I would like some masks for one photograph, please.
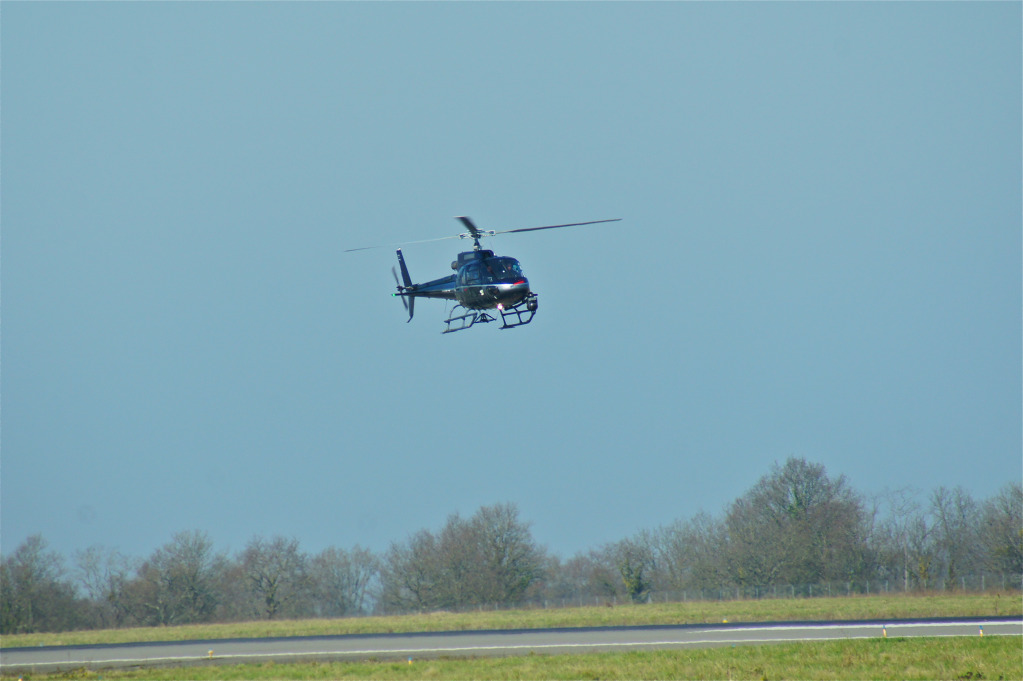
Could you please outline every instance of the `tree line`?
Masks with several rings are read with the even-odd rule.
[[[76,553],[70,564],[37,534],[0,559],[0,634],[304,617],[327,617],[620,600],[638,602],[728,591],[747,597],[765,596],[782,584],[795,594],[797,585],[833,585],[847,593],[881,586],[904,591],[959,588],[969,576],[992,575],[990,586],[1019,589],[1023,565],[1023,485],[1010,482],[991,498],[976,502],[965,489],[940,487],[929,494],[906,488],[868,497],[851,488],[844,476],[830,477],[823,466],[792,457],[769,472],[718,515],[701,514],[648,530],[563,560],[538,544],[513,503],[484,506],[467,519],[453,513],[438,532],[423,528],[379,554],[358,546],[348,549],[331,547],[313,555],[303,551],[297,538],[255,536],[234,556],[217,550],[205,531],[180,532],[145,559],[134,558],[97,545]]]

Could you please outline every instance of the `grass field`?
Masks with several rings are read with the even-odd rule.
[[[412,664],[378,661],[292,664],[222,665],[128,670],[74,671],[51,675],[25,675],[24,680],[37,679],[253,679],[667,679],[1008,679],[1023,681],[1023,637],[980,637],[905,639],[896,638],[619,653],[520,656],[501,658],[446,658],[414,660]],[[428,631],[706,623],[817,620],[901,619],[922,617],[1023,616],[1023,598],[1018,594],[940,594],[682,603],[461,613],[434,613],[421,615],[240,623],[5,636],[0,643],[1,647],[115,643],[141,641],[203,640],[272,636],[297,636]]]
[[[503,658],[435,659],[406,662],[355,662],[240,665],[88,672],[84,669],[52,676],[24,676],[24,680],[66,678],[161,681],[186,678],[201,681],[245,679],[257,680],[356,679],[378,680],[449,679],[454,681],[477,679],[564,679],[569,680],[616,679],[771,679],[838,680],[993,679],[1018,680],[1023,678],[1023,639],[1016,637],[986,637],[906,639],[893,638],[666,651],[559,655],[531,655]]]
[[[923,617],[994,616],[1023,615],[1023,597],[1017,593],[1008,595],[988,594],[964,594],[865,596],[831,598],[712,601],[592,607],[451,613],[443,612],[418,615],[306,620],[290,620],[88,631],[4,636],[0,641],[0,648],[47,645],[69,645],[291,636],[304,636],[427,631],[445,631],[665,624],[829,620],[899,619]]]

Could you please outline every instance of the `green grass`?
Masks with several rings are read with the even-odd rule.
[[[921,596],[890,595],[802,599],[777,599],[630,605],[611,607],[593,607],[449,613],[444,612],[419,615],[330,619],[269,621],[71,632],[3,636],[0,648],[47,645],[67,645],[244,638],[439,631],[665,624],[818,620],[900,619],[920,617],[990,616],[1023,615],[1023,600],[1019,594],[945,594]]]
[[[113,680],[165,680],[186,678],[198,681],[244,679],[262,680],[349,679],[389,680],[432,679],[468,680],[473,679],[566,679],[577,680],[604,679],[796,679],[877,680],[954,679],[1023,679],[1023,639],[1015,636],[901,639],[897,638],[817,642],[667,651],[556,655],[531,655],[502,658],[428,659],[405,662],[355,662],[240,665],[91,672],[82,670],[51,676],[25,675],[25,681],[36,679],[79,678]]]

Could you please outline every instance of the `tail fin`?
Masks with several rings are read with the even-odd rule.
[[[414,286],[400,248],[398,249],[397,254],[399,265],[401,271],[403,288],[408,290]],[[408,322],[410,322],[414,314],[414,303],[415,299],[414,295],[408,295],[408,309],[410,314]]]
[[[407,288],[412,286],[413,284],[411,279],[401,250],[399,249],[396,251],[403,280],[403,285]]]

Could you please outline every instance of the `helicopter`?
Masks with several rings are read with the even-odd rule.
[[[413,283],[401,248],[396,251],[401,277],[391,268],[398,289],[392,296],[399,297],[409,315],[407,322],[412,322],[416,298],[435,298],[455,301],[442,334],[465,330],[478,323],[490,323],[500,318],[502,329],[516,328],[531,322],[538,308],[538,296],[531,289],[518,260],[512,257],[495,255],[494,251],[481,248],[480,239],[501,234],[526,232],[619,221],[620,218],[496,231],[479,229],[468,216],[456,217],[468,231],[457,235],[408,243],[420,243],[456,238],[474,240],[473,250],[459,253],[451,265],[454,274],[421,283]],[[364,248],[348,249],[344,252],[367,250]]]

